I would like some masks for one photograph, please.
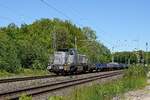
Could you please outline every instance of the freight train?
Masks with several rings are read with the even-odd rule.
[[[78,53],[76,49],[72,48],[70,49],[59,49],[55,52],[54,53],[53,59],[52,63],[49,64],[47,68],[49,71],[55,73],[59,75],[60,74],[62,75],[68,73],[72,74],[81,72],[83,73],[96,71],[100,71],[106,69],[120,69],[127,68],[127,65],[124,64],[112,63],[103,64],[99,63],[93,64],[92,62],[92,64],[88,62],[88,57],[87,59],[86,55],[82,55]]]

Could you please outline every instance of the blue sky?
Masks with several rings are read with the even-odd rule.
[[[72,22],[80,26],[89,26],[97,32],[98,40],[99,40],[106,45],[110,50],[113,46],[115,47],[114,51],[118,51],[135,50],[135,48],[145,50],[145,45],[147,41],[150,45],[150,38],[149,40],[150,34],[150,0],[44,0],[48,3],[67,15]],[[12,22],[13,22],[18,25],[22,23],[31,23],[37,19],[44,18],[52,18],[56,17],[62,19],[69,19],[64,16],[53,9],[48,7],[45,5],[39,0],[0,0],[0,26],[5,26]]]

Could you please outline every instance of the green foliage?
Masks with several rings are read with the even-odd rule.
[[[119,95],[128,91],[136,89],[143,87],[147,84],[146,81],[147,83],[146,78],[147,80],[146,73],[145,68],[144,68],[141,66],[131,66],[130,68],[125,71],[124,77],[116,81],[114,81],[102,84],[94,85],[89,87],[79,88],[77,87],[71,95],[63,98],[63,100],[111,100],[113,96]]]
[[[34,76],[47,75],[50,73],[46,70],[32,69],[23,68],[16,73],[11,73],[4,70],[0,70],[0,78],[14,77],[19,77],[30,76]]]
[[[50,100],[63,100],[61,96],[51,96],[47,99]]]
[[[19,57],[18,59],[18,54],[19,52],[15,43],[15,40],[12,39],[12,37],[10,37],[6,34],[2,32],[0,32],[0,70],[5,70],[9,72],[16,72],[18,71],[20,66],[21,66],[20,61]]]
[[[12,73],[10,73],[4,70],[0,70],[0,78],[8,77],[13,76],[15,75]]]
[[[126,63],[127,65],[128,61],[129,60],[130,60],[130,64],[134,64],[137,63],[137,57],[136,52],[117,52],[114,54],[114,58],[115,62],[124,63]]]
[[[20,71],[18,75],[25,76],[34,76],[37,75],[35,76],[40,75],[46,75],[50,73],[46,70],[32,69],[22,69],[22,71]]]
[[[130,62],[130,64],[145,63],[143,64],[150,63],[150,52],[145,52],[141,50],[137,51],[127,52],[117,52],[114,54],[114,58],[115,62],[123,63],[127,63],[126,64]]]
[[[86,27],[82,28],[78,27],[70,22],[70,21],[65,20],[65,21],[55,18],[53,19],[43,19],[37,20],[31,24],[27,25],[28,24],[23,24],[19,27],[12,23],[10,24],[6,27],[1,27],[0,30],[0,69],[10,72],[16,73],[23,68],[39,69],[41,70],[46,68],[49,62],[49,55],[53,53],[54,49],[53,46],[54,40],[56,45],[56,49],[61,48],[74,48],[75,38],[76,36],[77,40],[77,44],[79,52],[88,55],[89,59],[93,62],[108,62],[110,59],[110,52],[104,45],[97,41],[96,40],[96,32],[91,29],[92,28]],[[53,38],[56,37],[55,39]]]
[[[32,97],[31,96],[27,96],[25,94],[21,95],[22,96],[18,99],[21,100],[32,100]]]
[[[124,78],[133,78],[146,77],[147,75],[147,71],[148,73],[147,67],[146,67],[142,65],[133,65],[135,66],[131,65],[133,66],[129,66],[129,69],[126,69],[124,76]]]

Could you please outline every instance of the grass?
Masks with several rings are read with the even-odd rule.
[[[23,93],[19,99],[20,100],[32,100],[32,97],[31,96],[27,96],[24,94]]]
[[[30,76],[41,75],[45,75],[50,73],[46,70],[42,70],[30,69],[23,69],[19,74],[19,75],[26,76]]]
[[[146,76],[147,70],[144,69],[147,69],[142,66],[131,66],[130,68],[126,70],[124,75],[123,78],[119,79],[120,80],[110,82],[108,83],[93,85],[94,86],[80,88],[80,87],[75,88],[75,89],[69,96],[63,97],[55,96],[55,99],[54,97],[50,97],[49,100],[110,100],[115,96],[125,93],[125,92],[141,88],[147,85],[147,78]]]
[[[8,77],[16,75],[12,73],[10,73],[4,70],[0,70],[0,77]]]
[[[4,78],[13,77],[19,77],[28,76],[32,76],[45,75],[49,74],[50,73],[46,70],[42,70],[28,69],[22,69],[17,73],[10,73],[3,70],[0,70],[0,78]]]

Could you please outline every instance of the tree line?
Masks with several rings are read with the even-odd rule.
[[[112,55],[114,56],[114,61],[119,63],[123,63],[130,64],[128,63],[132,64],[136,64],[138,63],[145,64],[149,64],[150,62],[150,52],[146,52],[141,50],[137,51],[135,51],[129,52],[126,51],[122,52],[116,52]]]
[[[42,69],[46,69],[47,66],[49,62],[50,53],[51,54],[53,53],[55,49],[64,48],[74,48],[75,46],[75,42],[76,42],[78,48],[78,51],[83,54],[87,55],[91,62],[91,63],[102,62],[102,63],[111,61],[110,60],[111,54],[109,49],[101,43],[97,41],[96,32],[89,27],[84,27],[82,28],[77,26],[71,22],[67,20],[61,20],[57,18],[51,19],[44,18],[44,19],[37,20],[30,24],[23,24],[19,26],[18,26],[13,23],[9,24],[9,25],[4,27],[0,27],[0,70],[5,70],[9,72],[17,72],[23,68]],[[76,36],[77,41],[75,41],[75,38]],[[54,45],[55,43],[55,47],[54,49]]]

